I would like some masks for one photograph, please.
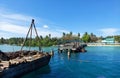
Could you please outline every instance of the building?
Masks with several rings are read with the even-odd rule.
[[[114,44],[115,43],[115,39],[113,38],[106,38],[104,39],[100,42],[107,44]]]

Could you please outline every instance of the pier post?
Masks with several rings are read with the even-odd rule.
[[[68,58],[69,61],[70,57],[70,49],[68,49],[68,54],[67,52]]]
[[[63,50],[60,50],[61,54]]]
[[[70,48],[68,51],[68,56],[70,56]]]
[[[58,53],[60,53],[60,49],[58,47]]]
[[[68,61],[70,59],[70,55],[68,55]]]
[[[52,49],[50,54],[53,56],[54,55],[54,51]]]
[[[43,50],[41,49],[42,54],[43,52]]]

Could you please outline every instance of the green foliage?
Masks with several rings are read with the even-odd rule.
[[[90,35],[90,42],[95,42],[99,39],[95,36],[97,35],[94,35],[92,32]]]
[[[96,42],[98,39],[98,37],[95,37],[97,36],[92,33],[90,35],[86,32],[85,32],[82,38],[83,42],[89,43],[87,42]]]
[[[80,38],[80,33],[78,33],[78,37]]]
[[[115,40],[115,41],[120,42],[120,35],[116,35],[118,36],[114,36]]]
[[[61,43],[64,44],[64,43],[73,41],[80,40],[80,37],[79,39],[80,35],[79,33],[79,36],[73,35],[72,32],[65,34],[63,31],[63,35],[61,39]]]
[[[50,35],[43,38],[44,37],[40,36],[40,40],[38,37],[33,38],[32,41],[29,37],[25,43],[25,46],[50,46],[59,44],[57,43],[59,39],[57,38],[51,38],[51,35],[49,34]],[[13,45],[14,44],[19,45],[23,44],[23,43],[25,39],[26,38],[13,38],[7,39],[1,38],[0,40],[0,44],[8,44]]]
[[[96,42],[97,40],[101,40],[104,38],[100,37],[100,38],[93,34],[94,33],[88,34],[86,31],[83,35],[81,39],[80,37],[80,33],[76,34],[78,35],[73,35],[73,33],[72,32],[68,33],[64,33],[63,31],[63,36],[61,38],[53,37],[52,39],[51,34],[48,35],[44,37],[42,36],[39,37],[41,38],[36,37],[31,39],[29,37],[27,40],[25,44],[25,46],[49,46],[63,44],[67,42],[76,41],[81,41],[82,39],[82,41],[87,43],[90,42]],[[14,38],[16,37],[8,39],[1,38],[0,40],[0,44],[9,44],[13,45],[14,44],[19,45],[23,44],[24,40],[26,39],[24,38]],[[116,41],[120,42],[120,36],[115,36],[115,41]]]
[[[90,42],[90,36],[86,31],[82,38],[83,42],[87,42],[85,43]]]
[[[5,39],[2,37],[0,40],[0,44],[1,44],[5,43]]]

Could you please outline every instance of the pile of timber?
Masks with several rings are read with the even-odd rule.
[[[24,56],[30,56],[38,54],[36,53],[41,53],[42,55],[42,52],[34,51],[29,51],[23,50],[25,51],[21,51],[11,52],[4,52],[0,51],[0,60],[7,61],[8,61],[12,59],[18,58],[19,57],[20,58]]]

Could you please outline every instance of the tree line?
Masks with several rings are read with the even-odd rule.
[[[55,38],[51,38],[48,36],[44,37],[44,39],[41,35],[39,41],[37,37],[30,39],[32,38],[27,38],[27,39],[24,45],[27,46],[46,46],[57,45],[58,39],[59,38],[53,37]],[[13,37],[15,38],[4,39],[3,36],[0,40],[0,44],[6,44],[15,45],[13,44],[18,45],[20,46],[24,44],[23,43],[25,39],[26,38],[17,38]]]
[[[39,41],[37,37],[30,39],[29,37],[25,43],[25,46],[40,46],[38,45],[43,46],[49,46],[62,44],[73,41],[77,41],[87,43],[92,42],[90,43],[94,42],[98,42],[96,41],[104,39],[101,35],[101,37],[97,37],[96,35],[92,33],[88,34],[87,32],[84,33],[82,37],[81,36],[79,32],[77,35],[73,35],[73,33],[72,32],[66,33],[63,32],[63,33],[62,37],[58,38],[56,37],[52,37],[51,39],[51,34],[44,36],[46,37],[40,36],[39,37]],[[13,37],[15,38],[4,39],[3,36],[0,40],[0,44],[7,44],[14,45],[12,44],[18,45],[22,45],[25,39],[26,38],[19,38]],[[120,35],[118,35],[113,37],[116,39],[114,40],[120,42]],[[114,36],[108,36],[106,38],[108,37],[109,38]]]

